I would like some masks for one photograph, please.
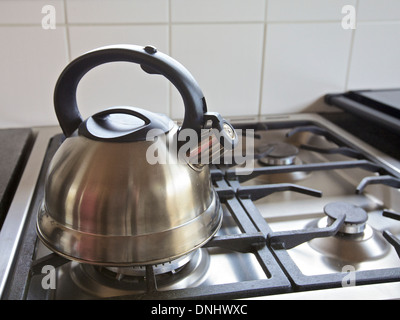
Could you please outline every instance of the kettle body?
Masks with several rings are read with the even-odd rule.
[[[69,259],[91,264],[109,266],[125,266],[157,264],[173,260],[185,255],[202,246],[214,236],[219,229],[222,221],[221,205],[211,182],[209,166],[194,167],[183,161],[173,161],[174,155],[167,144],[158,142],[157,151],[160,158],[172,160],[165,163],[151,163],[147,157],[149,148],[154,147],[155,139],[146,139],[153,128],[160,134],[176,140],[182,128],[191,128],[197,132],[203,128],[206,119],[216,119],[219,128],[228,125],[226,121],[214,114],[207,116],[205,100],[196,82],[184,67],[170,57],[160,53],[153,47],[126,46],[120,47],[113,46],[98,49],[90,52],[70,63],[61,75],[55,89],[55,108],[62,129],[66,137],[51,161],[46,177],[44,198],[37,217],[37,234],[44,244],[55,252]],[[181,128],[167,117],[138,108],[126,107],[114,107],[98,113],[85,120],[81,119],[76,103],[76,88],[79,81],[90,69],[100,64],[120,60],[138,62],[146,72],[165,75],[181,92],[185,106],[185,117]]]

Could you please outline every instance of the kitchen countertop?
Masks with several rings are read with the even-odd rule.
[[[29,154],[33,138],[32,130],[28,128],[23,128],[19,129],[4,129],[0,130],[0,229],[12,200],[28,156]]]

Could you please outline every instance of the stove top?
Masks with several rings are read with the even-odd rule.
[[[229,119],[242,136],[240,145],[243,151],[243,163],[231,165],[212,165],[211,170],[212,181],[222,204],[224,216],[221,228],[215,237],[204,246],[188,256],[160,265],[129,268],[108,268],[72,262],[51,252],[37,239],[35,227],[37,210],[43,197],[44,176],[50,160],[62,141],[59,127],[35,128],[36,140],[15,196],[0,233],[0,256],[5,257],[0,263],[0,290],[2,299],[277,299],[305,298],[316,299],[400,299],[400,163],[358,139],[316,114],[297,114],[243,119]]]

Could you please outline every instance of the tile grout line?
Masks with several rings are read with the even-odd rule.
[[[261,116],[262,112],[262,100],[263,94],[264,74],[265,60],[266,50],[266,46],[267,38],[266,40],[267,34],[267,18],[268,4],[268,0],[265,0],[264,22],[263,30],[262,49],[261,64],[260,69],[261,67],[259,88],[258,115]]]
[[[67,0],[63,0],[64,8],[64,15],[66,35],[67,49],[67,56],[68,62],[71,62],[71,46],[70,37],[68,20],[67,9]]]
[[[171,9],[172,3],[171,5],[171,0],[168,0],[168,55],[172,57],[172,41],[171,37],[172,37],[171,15]],[[168,109],[167,107],[168,115],[171,119],[172,117],[172,84],[169,80],[168,85]]]
[[[62,23],[56,24],[59,26],[91,27],[102,27],[135,26],[144,26],[167,25],[165,26],[174,25],[235,25],[258,24],[264,23],[273,24],[320,24],[337,23],[342,20],[302,20],[294,21],[296,20],[286,21],[266,21],[256,20],[254,21],[231,21],[221,22],[215,21],[205,22],[201,21],[193,22],[128,22],[100,23],[80,23],[76,22]],[[357,20],[357,24],[363,25],[364,24],[399,24],[400,20]],[[0,22],[0,27],[41,27],[34,23],[4,23]]]
[[[351,65],[353,54],[355,39],[356,31],[358,24],[358,17],[357,13],[359,8],[359,0],[356,0],[356,25],[355,29],[352,30],[350,44],[349,57],[348,57],[346,74],[344,86],[344,90],[347,91],[348,91],[349,80],[350,78]]]

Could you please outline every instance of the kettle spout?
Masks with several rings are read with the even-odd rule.
[[[212,164],[221,164],[222,159],[224,159],[227,154],[231,153],[238,143],[238,137],[236,132],[230,123],[221,117],[218,113],[212,112],[208,112],[204,114],[205,126],[201,131],[201,135],[198,144],[188,152],[188,163],[197,168],[201,168],[205,165]],[[230,165],[233,160],[228,161]]]

